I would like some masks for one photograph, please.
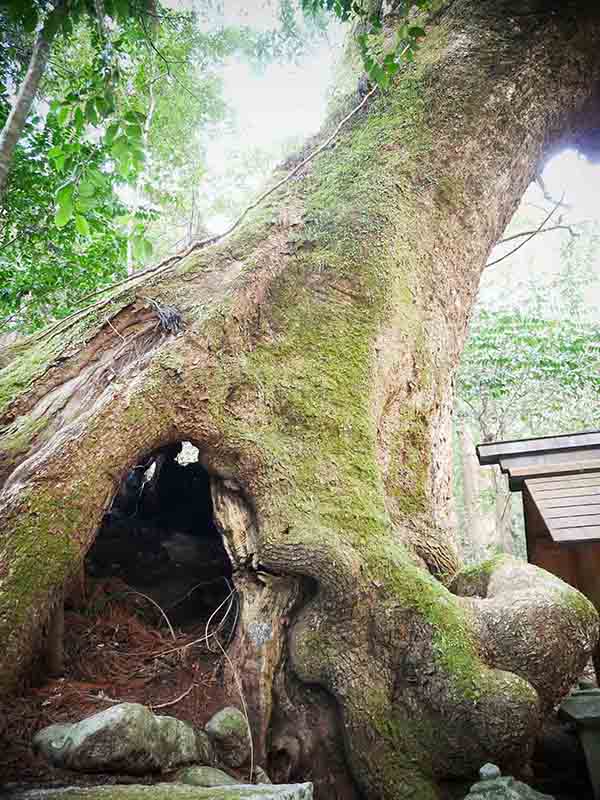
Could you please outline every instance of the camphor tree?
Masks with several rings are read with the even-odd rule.
[[[530,180],[551,151],[599,127],[600,11],[583,2],[455,0],[433,18],[416,59],[399,70],[385,91],[373,94],[328,147],[256,209],[229,238],[134,276],[96,297],[90,307],[2,351],[2,475],[0,627],[2,693],[12,692],[43,645],[44,624],[92,541],[116,488],[115,479],[155,448],[184,439],[196,445],[210,474],[235,572],[242,612],[229,655],[243,679],[259,764],[288,758],[288,777],[314,779],[325,793],[333,762],[341,765],[333,777],[370,798],[436,798],[444,780],[471,775],[487,759],[515,769],[526,760],[541,716],[570,688],[597,639],[597,614],[582,596],[545,572],[505,558],[462,572],[448,532],[451,386],[481,270]],[[176,308],[183,322],[179,334],[157,327],[156,305]],[[391,38],[399,19],[392,13],[384,23]],[[343,748],[343,762],[328,758],[336,744]]]

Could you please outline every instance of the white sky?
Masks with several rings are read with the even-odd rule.
[[[572,149],[563,152],[551,160],[544,170],[543,177],[550,194],[558,200],[565,191],[565,202],[572,206],[569,216],[572,220],[595,219],[600,219],[600,164],[593,165],[582,156]]]
[[[566,308],[562,285],[557,279],[564,266],[563,246],[569,242],[576,248],[579,242],[565,230],[556,230],[535,236],[516,253],[483,272],[479,294],[479,301],[483,307],[492,309],[525,307],[534,290],[545,302],[540,312],[549,318],[563,318]],[[592,164],[574,150],[565,150],[550,161],[543,172],[544,184],[549,195],[557,201],[564,195],[564,202],[570,206],[566,209],[557,209],[545,227],[558,223],[563,214],[562,223],[575,224],[587,221],[590,228],[600,223],[600,165]],[[552,208],[552,203],[543,197],[543,192],[537,183],[532,183],[524,195],[520,206],[507,230],[506,236],[526,230],[535,230]],[[581,310],[583,315],[600,321],[600,251],[583,266],[591,281],[583,290],[584,306]],[[491,262],[514,248],[521,240],[515,240],[497,246],[490,255]]]
[[[219,183],[219,177],[227,172],[228,163],[239,151],[256,147],[275,154],[271,169],[280,157],[282,147],[291,140],[301,141],[318,132],[326,113],[328,93],[333,81],[333,72],[343,35],[341,26],[334,23],[330,27],[328,38],[311,47],[297,63],[272,63],[259,72],[239,59],[231,59],[222,71],[224,99],[234,118],[235,130],[228,132],[225,128],[220,135],[211,139],[207,146],[208,173],[206,183]],[[231,220],[222,214],[205,220],[210,230],[216,233],[224,229]],[[269,170],[261,177],[257,178],[252,188],[258,193],[269,174]],[[272,18],[265,16],[265,27],[272,23]],[[251,24],[255,24],[254,13]]]

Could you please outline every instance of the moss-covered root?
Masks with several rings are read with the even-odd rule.
[[[464,570],[456,575],[450,589],[457,594],[466,596],[464,600],[474,615],[488,663],[494,667],[510,670],[528,681],[538,692],[543,709],[549,709],[565,695],[581,673],[598,639],[599,631],[598,613],[592,604],[579,592],[546,571],[507,556],[501,556],[485,562],[478,567]]]
[[[386,798],[438,798],[437,783],[442,778],[468,776],[488,759],[507,767],[525,760],[539,722],[539,698],[533,685],[515,673],[487,665],[476,613],[431,576],[411,563],[401,552],[389,548],[384,561],[370,564],[383,588],[381,592],[360,591],[360,600],[352,609],[351,615],[330,608],[328,598],[318,598],[304,612],[292,634],[291,647],[294,668],[303,680],[333,687],[344,717],[347,753],[356,778],[367,796]]]

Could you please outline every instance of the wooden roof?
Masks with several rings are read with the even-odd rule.
[[[511,491],[523,491],[526,528],[528,532],[546,533],[557,543],[600,541],[600,431],[484,444],[477,446],[477,454],[481,465],[497,464],[508,477]]]
[[[484,465],[499,464],[503,473],[508,474],[510,491],[521,491],[524,479],[557,475],[580,474],[600,470],[600,431],[480,444],[476,449],[480,464]]]

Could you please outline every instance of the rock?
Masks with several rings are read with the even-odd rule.
[[[253,776],[255,783],[260,784],[273,784],[269,776],[265,770],[259,765],[257,765],[254,770]]]
[[[476,800],[555,800],[552,796],[539,793],[527,785],[516,780],[512,777],[502,777],[499,768],[493,764],[487,763],[480,770],[480,781],[472,786],[465,800],[472,798]]]
[[[238,784],[236,786],[208,788],[172,783],[160,783],[152,785],[119,785],[95,787],[70,787],[54,789],[9,792],[2,800],[313,800],[313,783],[268,785],[260,786]]]
[[[49,726],[36,734],[33,741],[34,749],[42,753],[55,766],[85,772],[117,772],[134,775],[167,770],[186,764],[206,760],[210,753],[210,745],[204,734],[197,735],[190,725],[172,717],[155,715],[143,705],[132,703],[121,703],[74,724],[57,724]]]
[[[237,709],[233,707],[226,707],[215,714],[205,726],[205,730],[222,761],[230,767],[238,767],[245,763],[250,755],[250,743],[247,723],[243,714]]]
[[[481,781],[490,780],[500,777],[501,775],[500,769],[495,765],[490,763],[486,763],[480,768],[479,773],[480,779]]]
[[[210,740],[208,736],[204,730],[195,730],[196,739],[196,743],[198,755],[197,762],[202,765],[212,765],[215,759],[214,750]]]
[[[190,766],[179,771],[176,776],[176,782],[188,785],[204,787],[214,787],[240,784],[240,782],[223,771],[209,766]]]

